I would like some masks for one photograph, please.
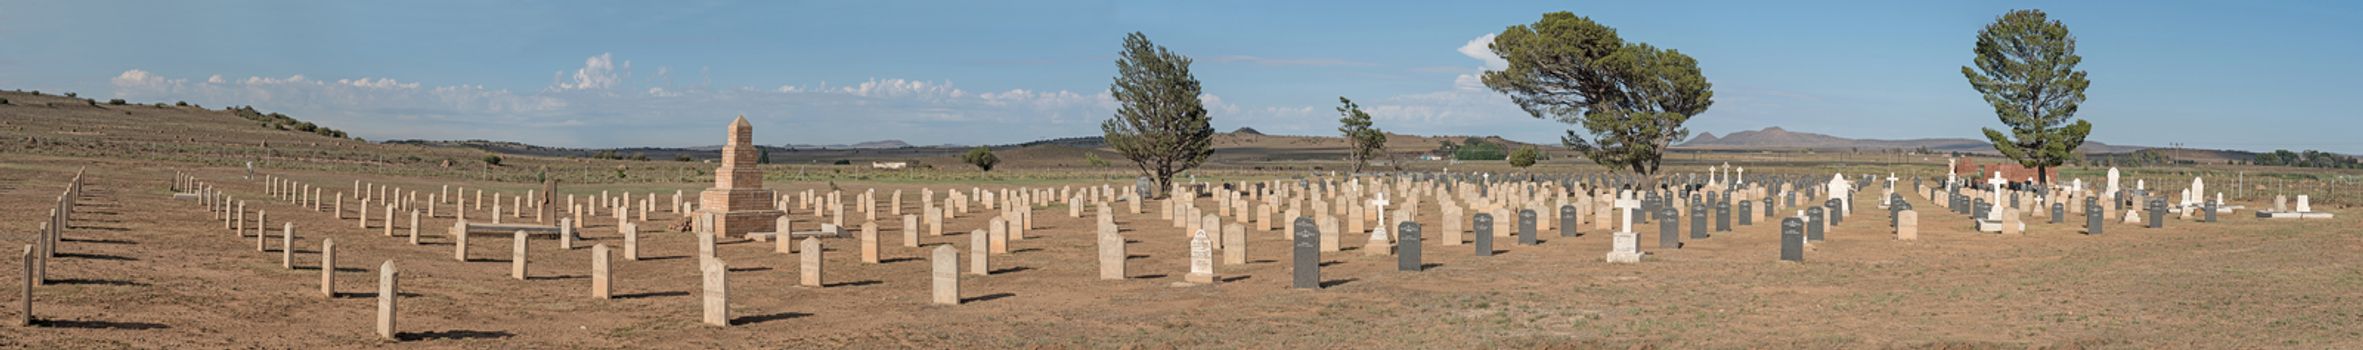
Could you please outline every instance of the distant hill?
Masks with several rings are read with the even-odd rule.
[[[1936,152],[1955,152],[1985,154],[1998,154],[1989,143],[1982,140],[1959,138],[1942,138],[1895,140],[1867,139],[1854,139],[1814,133],[1789,131],[1779,127],[1769,127],[1761,130],[1742,131],[1720,136],[1710,133],[1701,133],[1687,141],[1676,145],[1675,149],[1706,150],[1887,150],[1901,149],[1914,150],[1923,148]],[[2134,146],[2116,146],[2089,140],[2078,150],[2084,153],[2121,153],[2149,148]]]
[[[1231,133],[1235,134],[1250,135],[1266,135],[1259,131],[1250,127],[1242,127],[1235,130]]]
[[[879,140],[849,144],[823,145],[813,145],[793,144],[785,145],[784,148],[793,149],[888,149],[914,147],[912,145],[900,140]]]

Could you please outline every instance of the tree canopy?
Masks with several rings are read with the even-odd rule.
[[[1630,169],[1654,181],[1666,148],[1674,141],[1689,137],[1683,123],[1712,106],[1712,87],[1698,67],[1695,59],[1678,51],[1623,40],[1614,29],[1569,12],[1551,12],[1535,23],[1511,26],[1498,34],[1488,48],[1510,64],[1505,69],[1483,73],[1483,83],[1492,90],[1506,94],[1531,116],[1582,126],[1583,134],[1571,129],[1561,140],[1564,145],[1601,165]]]
[[[1209,116],[1199,97],[1202,93],[1200,83],[1190,72],[1191,59],[1154,44],[1143,34],[1134,31],[1126,37],[1116,62],[1118,73],[1109,91],[1119,105],[1114,117],[1102,123],[1105,141],[1120,153],[1132,160],[1144,175],[1153,177],[1157,183],[1160,198],[1170,188],[1172,175],[1202,164],[1212,153],[1212,137],[1214,133]]]
[[[2076,39],[2060,21],[2050,20],[2041,10],[2012,10],[1978,32],[1973,50],[1973,66],[1963,66],[1960,71],[1993,109],[2008,130],[1982,129],[1985,135],[2000,153],[2024,166],[2038,169],[2038,175],[2075,157],[2074,150],[2083,143],[2091,128],[2091,123],[2080,119],[2069,121],[2085,98],[2084,90],[2089,86],[2086,72],[2075,68],[2082,58],[2076,54]],[[2039,175],[2038,182],[2048,183],[2048,177]]]
[[[1349,156],[1354,162],[1354,172],[1358,173],[1362,171],[1369,160],[1382,153],[1387,137],[1384,132],[1374,127],[1371,116],[1360,109],[1358,105],[1342,95],[1339,99],[1342,105],[1336,109],[1341,114],[1339,131],[1350,144]]]

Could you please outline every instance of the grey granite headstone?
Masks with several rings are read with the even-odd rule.
[[[1702,202],[1693,202],[1689,213],[1690,235],[1690,239],[1704,239],[1709,237],[1708,228],[1708,213],[1706,205]]]
[[[2204,201],[2204,203],[2201,207],[2203,214],[2202,222],[2213,223],[2218,221],[2217,215],[2218,213],[2218,205],[2216,202],[2208,201]]]
[[[1823,237],[1826,221],[1826,212],[1824,208],[1816,206],[1807,208],[1804,226],[1806,239],[1810,241],[1817,242],[1823,241]]]
[[[1671,249],[1678,249],[1680,246],[1680,235],[1681,227],[1680,220],[1676,219],[1663,220],[1659,226],[1660,230],[1660,248]],[[1678,210],[1671,207],[1661,208],[1657,215],[1671,218],[1679,215]]]
[[[2098,235],[2103,233],[2103,221],[2106,216],[2102,206],[2096,198],[2087,197],[2084,204],[2086,209],[2084,214],[2087,222],[2086,231],[2088,235]]]
[[[2052,203],[2049,209],[2049,224],[2058,224],[2062,222],[2065,214],[2065,207],[2063,203]]]
[[[1493,233],[1494,225],[1492,216],[1487,213],[1477,213],[1472,220],[1475,229],[1474,240],[1474,249],[1476,256],[1491,256],[1493,251],[1492,246]]]
[[[1713,205],[1715,206],[1714,215],[1715,224],[1714,226],[1715,232],[1727,232],[1731,231],[1731,213],[1732,207],[1729,202],[1722,201],[1718,201]]]
[[[1417,272],[1422,270],[1421,243],[1421,226],[1415,222],[1406,221],[1398,225],[1398,240],[1396,249],[1398,257],[1398,270],[1403,271]]]
[[[1579,235],[1578,229],[1580,225],[1576,224],[1579,220],[1577,209],[1572,205],[1562,205],[1559,209],[1559,229],[1561,237],[1575,237]]]
[[[1518,214],[1519,218],[1518,227],[1518,245],[1525,245],[1529,246],[1538,244],[1537,235],[1537,213],[1531,209],[1521,209]]]
[[[1754,201],[1742,200],[1738,202],[1737,211],[1737,225],[1742,226],[1747,226],[1752,225],[1754,214],[1755,212],[1751,206]]]
[[[1824,203],[1827,208],[1825,212],[1829,215],[1828,226],[1835,226],[1841,224],[1845,213],[1843,199],[1832,198]]]
[[[2147,223],[2149,228],[2162,228],[2167,209],[2165,200],[2162,198],[2152,198],[2147,205],[2147,214],[2149,221]]]
[[[1317,224],[1309,217],[1299,217],[1293,223],[1294,231],[1293,238],[1292,273],[1293,287],[1301,289],[1320,289],[1319,265],[1320,261],[1320,235]]]
[[[1785,261],[1801,262],[1803,258],[1803,247],[1805,242],[1804,223],[1798,218],[1784,218],[1780,225],[1781,229],[1780,242],[1780,260]]]
[[[1763,201],[1764,203],[1762,207],[1763,217],[1767,219],[1777,218],[1778,217],[1775,206],[1775,200],[1772,198],[1765,198]]]

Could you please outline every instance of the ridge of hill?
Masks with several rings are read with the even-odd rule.
[[[1719,137],[1712,133],[1701,133],[1690,140],[1676,145],[1675,149],[1702,150],[1915,150],[1924,148],[1933,152],[1954,152],[1980,154],[1999,154],[1990,143],[1980,140],[1964,138],[1929,138],[1896,140],[1874,139],[1855,139],[1816,133],[1790,131],[1777,126],[1756,130],[1733,132]],[[2087,141],[2078,151],[2089,154],[2122,153],[2152,148],[2137,146],[2117,146],[2095,141]]]

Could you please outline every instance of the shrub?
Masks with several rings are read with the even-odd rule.
[[[78,97],[77,93],[71,92],[68,92],[64,93],[65,98],[66,97],[73,98]]]
[[[694,157],[687,155],[679,155],[673,160],[683,162],[690,162],[695,161]]]
[[[1088,165],[1095,167],[1106,167],[1111,165],[1111,163],[1099,157],[1094,153],[1086,153],[1085,158]]]
[[[503,160],[501,156],[496,155],[492,155],[488,154],[483,157],[482,160],[486,164],[494,166],[500,166]]]
[[[1533,147],[1525,147],[1517,150],[1508,155],[1509,164],[1515,167],[1524,168],[1536,164],[1540,157],[1540,151]]]
[[[848,165],[852,164],[850,160],[849,160],[839,159],[841,160],[837,160],[832,163],[834,165]]]
[[[115,105],[117,106],[126,105],[127,101],[123,99],[112,99],[108,101],[108,105]]]
[[[999,163],[998,157],[992,153],[988,147],[980,146],[972,149],[962,156],[962,162],[978,167],[980,170],[990,172],[993,167]]]

